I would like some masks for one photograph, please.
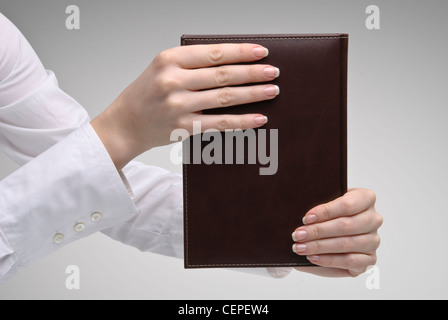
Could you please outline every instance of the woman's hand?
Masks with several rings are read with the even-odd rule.
[[[266,48],[253,44],[218,44],[216,45],[201,45],[178,47],[167,50],[159,54],[139,78],[132,83],[108,108],[91,123],[111,156],[116,166],[120,169],[128,162],[140,154],[154,147],[170,144],[170,134],[175,129],[185,129],[192,133],[194,121],[200,121],[202,131],[212,128],[222,131],[226,129],[246,129],[259,127],[265,124],[268,119],[261,114],[229,115],[203,115],[201,111],[205,109],[232,106],[276,98],[280,89],[272,84],[266,84],[232,87],[237,85],[259,83],[274,80],[279,74],[279,70],[273,66],[259,64],[243,65],[233,65],[238,63],[259,61],[269,54]]]
[[[355,277],[365,272],[368,267],[376,264],[377,259],[376,252],[380,244],[380,238],[377,232],[384,220],[375,210],[376,195],[371,191],[364,189],[352,189],[343,196],[326,204],[320,205],[310,210],[304,217],[304,226],[297,228],[292,235],[294,240],[293,251],[300,255],[305,255],[314,264],[326,268],[306,267],[296,268],[297,270],[323,276],[350,276]]]

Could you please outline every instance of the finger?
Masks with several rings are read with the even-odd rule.
[[[268,65],[245,65],[243,66],[224,66],[213,68],[209,68],[190,70],[185,70],[185,74],[188,78],[188,81],[184,81],[187,85],[187,89],[192,91],[199,90],[230,86],[252,83],[271,81],[278,77],[280,73],[279,69]]]
[[[348,270],[336,268],[329,268],[318,266],[320,267],[297,267],[295,268],[297,271],[311,274],[322,277],[335,277],[333,278],[342,277],[349,277],[353,276],[348,272]]]
[[[240,129],[243,130],[260,127],[267,123],[268,119],[264,116],[260,114],[253,114],[233,115],[229,115],[226,114],[222,115],[199,115],[193,118],[193,121],[200,124],[201,130],[203,132],[207,130],[212,130],[223,131],[231,129],[234,130]]]
[[[342,269],[346,270],[350,275],[355,277],[365,272],[369,266],[375,265],[377,261],[376,255],[371,255],[352,253],[346,254],[337,254],[319,255],[307,256],[308,260],[314,264],[322,267]]]
[[[292,237],[295,242],[305,242],[322,239],[363,234],[377,231],[382,224],[382,218],[375,210],[371,209],[351,217],[343,217],[331,220],[299,227],[293,232]]]
[[[308,224],[331,220],[339,217],[350,216],[363,212],[374,205],[376,200],[375,192],[365,189],[352,189],[343,196],[332,201],[315,207],[308,211],[303,220],[304,224]]]
[[[376,252],[380,244],[380,237],[376,234],[364,234],[362,235],[325,239],[312,241],[304,243],[297,243],[293,245],[293,251],[299,255],[318,255],[323,254],[346,253],[361,253],[370,254]]]
[[[175,61],[181,67],[187,69],[202,68],[227,64],[231,64],[256,61],[268,56],[268,50],[260,45],[244,43],[246,44],[224,44],[196,45],[186,46],[174,48],[165,52],[164,55],[167,56],[169,61]]]
[[[228,87],[187,93],[187,98],[189,94],[191,99],[185,99],[185,109],[191,112],[196,112],[208,109],[219,108],[251,103],[259,101],[274,99],[279,93],[279,87],[274,85],[254,85],[256,86],[238,87]]]

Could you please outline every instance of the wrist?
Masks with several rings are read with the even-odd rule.
[[[102,142],[117,169],[120,170],[129,162],[138,155],[133,152],[131,145],[126,138],[126,133],[117,122],[109,109],[107,109],[97,117],[91,121],[91,125]]]

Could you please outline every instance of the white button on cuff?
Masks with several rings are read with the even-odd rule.
[[[60,233],[59,233],[55,235],[53,239],[53,241],[55,244],[59,244],[63,242],[64,240],[64,235]]]
[[[101,220],[102,218],[102,213],[98,212],[93,212],[95,213],[91,214],[91,221],[93,222],[97,222]]]
[[[86,227],[87,226],[83,223],[78,223],[74,226],[74,230],[79,233],[80,232],[82,232]]]

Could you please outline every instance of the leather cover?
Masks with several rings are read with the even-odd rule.
[[[181,41],[182,45],[222,43],[256,43],[269,49],[269,56],[257,63],[274,65],[281,70],[280,77],[271,83],[280,86],[280,95],[273,100],[222,109],[208,110],[207,113],[225,113],[229,114],[258,113],[266,115],[270,121],[256,131],[257,142],[261,140],[260,130],[264,128],[267,143],[266,154],[276,153],[270,144],[274,138],[270,133],[277,129],[278,149],[278,166],[274,175],[260,175],[260,169],[269,167],[265,160],[257,158],[255,165],[248,162],[249,138],[245,145],[244,164],[194,164],[192,153],[194,140],[203,135],[192,136],[184,142],[184,163],[183,168],[184,190],[184,220],[185,268],[312,266],[307,259],[292,252],[292,232],[302,224],[302,218],[308,210],[317,205],[337,198],[347,192],[347,64],[348,34],[317,34],[287,35],[183,35]],[[202,141],[201,150],[212,142]],[[224,144],[226,133],[220,133]],[[222,146],[223,153],[228,151]],[[271,154],[271,166],[274,159]]]

